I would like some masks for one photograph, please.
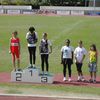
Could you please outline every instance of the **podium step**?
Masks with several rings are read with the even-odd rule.
[[[14,82],[25,82],[38,83],[51,83],[49,84],[53,83],[53,79],[54,77],[51,73],[47,73],[41,74],[40,69],[38,68],[27,68],[22,71],[12,71],[11,74],[11,81]]]

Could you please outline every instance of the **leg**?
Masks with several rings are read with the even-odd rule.
[[[63,65],[63,76],[66,77],[66,60],[64,58]]]
[[[76,63],[77,70],[78,74],[78,81],[81,81],[81,74],[82,72],[81,68],[82,64],[80,63]]]
[[[42,53],[41,58],[41,64],[42,70],[44,73],[44,55]]]
[[[49,70],[49,63],[48,62],[49,54],[46,54],[45,57],[46,69],[47,73]]]
[[[96,72],[94,72],[94,81],[96,81]]]
[[[76,62],[77,73],[78,71],[78,76],[80,76],[79,68],[79,64],[77,63]]]
[[[32,66],[32,47],[28,47],[29,55],[30,63]]]
[[[33,63],[35,66],[36,56],[36,47],[33,47],[33,53],[32,51],[33,57]]]
[[[17,60],[17,66],[19,70],[20,67],[20,56],[19,52],[17,52],[15,53]]]
[[[93,79],[93,73],[91,71],[90,74],[91,79]]]
[[[15,61],[15,55],[16,54],[12,53],[12,61],[14,70],[16,70]]]
[[[68,59],[67,64],[68,62],[68,68],[69,78],[71,78],[71,59]]]
[[[80,76],[83,77],[82,67],[82,63],[79,63],[79,68]]]

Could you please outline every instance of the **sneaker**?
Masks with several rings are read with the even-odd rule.
[[[45,75],[48,75],[48,72],[46,70]]]
[[[33,68],[36,69],[35,65],[33,63]]]
[[[43,70],[40,74],[40,75],[44,75],[44,71]]]
[[[68,81],[71,82],[72,81],[70,77],[69,77]]]
[[[81,80],[83,83],[85,81],[84,77],[82,77]]]
[[[90,79],[89,82],[92,83],[93,83],[93,79]]]
[[[22,69],[18,68],[17,71],[22,71]]]
[[[63,79],[63,83],[64,82],[67,80],[65,76]]]
[[[78,78],[77,82],[81,82],[81,77],[79,75]]]
[[[96,80],[93,80],[93,83],[96,83]]]
[[[34,67],[32,65],[28,67],[29,69]]]

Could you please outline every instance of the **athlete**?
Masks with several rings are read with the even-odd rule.
[[[28,44],[29,58],[30,62],[30,66],[28,67],[32,67],[30,68],[35,67],[36,57],[36,44],[38,40],[37,33],[36,31],[35,33],[35,28],[34,27],[30,27],[29,30],[29,31],[26,35],[27,42]]]
[[[91,77],[89,81],[95,83],[96,83],[96,77],[97,67],[98,59],[98,55],[97,51],[96,46],[97,45],[93,44],[90,46],[89,57],[89,67],[90,77]]]
[[[16,31],[15,30],[12,34],[12,36],[10,40],[10,41],[9,45],[10,43],[9,49],[9,53],[12,54],[12,59],[14,71],[16,71],[18,67],[18,70],[20,70],[20,41],[18,37],[18,32]],[[16,66],[15,62],[17,58],[17,66]]]
[[[48,74],[49,68],[49,61],[48,63],[49,54],[53,53],[52,52],[52,45],[50,41],[50,39],[49,41],[47,36],[49,35],[47,33],[43,33],[43,39],[41,41],[39,48],[40,53],[41,57],[41,61],[42,73],[44,74]],[[46,72],[44,72],[44,62],[46,65]]]
[[[72,46],[70,46],[70,41],[68,38],[65,42],[65,47],[64,45],[61,49],[61,62],[63,65],[63,77],[64,75],[63,81],[64,81],[68,80],[66,78],[66,68],[68,65],[68,69],[69,77],[68,81],[71,82],[71,66],[73,63],[73,52],[74,50]]]
[[[85,48],[83,46],[83,42],[80,40],[78,43],[78,47],[75,49],[74,53],[75,57],[75,61],[77,69],[78,75],[78,80],[76,81],[85,81],[83,74],[82,67],[85,56],[87,52]]]

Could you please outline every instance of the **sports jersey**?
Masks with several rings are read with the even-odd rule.
[[[43,54],[49,54],[49,46],[52,46],[51,42],[49,41],[51,40],[48,40],[42,39],[40,45],[40,53]]]
[[[26,39],[28,40],[28,47],[32,47],[36,46],[36,41],[38,37],[37,36],[37,32],[36,32],[33,34],[32,35],[29,31],[26,35]]]
[[[10,48],[12,53],[18,53],[19,51],[19,42],[20,42],[19,38],[11,38],[11,47]]]
[[[96,62],[96,53],[97,55],[96,51],[89,51],[89,54],[90,62]]]
[[[63,52],[63,58],[71,58],[72,60],[72,53],[74,50],[72,46],[64,46],[61,48],[61,52]]]
[[[76,58],[78,62],[81,62],[83,58],[84,54],[85,56],[87,52],[85,48],[84,47],[80,48],[82,47],[77,47],[74,52]],[[75,61],[76,63],[76,60]]]

